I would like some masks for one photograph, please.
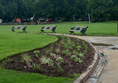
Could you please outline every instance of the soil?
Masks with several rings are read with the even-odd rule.
[[[58,37],[58,41],[47,46],[46,47],[37,49],[23,53],[17,54],[11,57],[7,58],[4,62],[4,67],[7,69],[20,71],[24,72],[37,73],[44,75],[58,77],[58,76],[67,77],[73,77],[74,74],[79,73],[83,73],[92,62],[94,57],[95,51],[92,47],[92,46],[88,44],[88,43],[83,40],[82,40],[75,38],[68,37],[64,36],[56,36]],[[73,55],[77,55],[75,56],[82,60],[84,62],[73,61],[75,60],[70,57]],[[55,60],[58,58],[60,57],[63,59],[60,61]],[[41,53],[37,53],[38,55],[37,57],[35,52],[34,54],[34,51],[38,51]],[[84,54],[84,57],[79,57],[80,53]],[[80,46],[80,50],[76,47],[79,46]],[[51,56],[51,52],[53,55],[55,56]],[[25,57],[27,56],[31,57],[29,58]],[[85,45],[83,44],[82,42],[86,43],[85,44]],[[87,45],[88,48],[86,48],[86,46],[84,46]],[[75,51],[76,53],[76,54],[74,53]],[[67,51],[66,53],[64,52]],[[68,52],[67,50],[68,48]],[[50,58],[50,62],[49,60]]]

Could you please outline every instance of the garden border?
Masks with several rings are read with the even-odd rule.
[[[85,40],[83,40],[89,43],[95,50],[95,52],[94,59],[92,63],[87,69],[87,71],[85,71],[85,72],[81,74],[81,76],[76,79],[73,83],[85,83],[87,80],[91,75],[94,71],[97,66],[99,59],[97,49],[89,42]]]
[[[90,44],[95,50],[95,52],[94,59],[92,63],[87,69],[87,71],[86,71],[79,76],[79,77],[75,79],[73,83],[84,83],[88,80],[86,79],[90,79],[89,78],[92,74],[96,68],[98,64],[99,58],[97,49],[89,42],[83,39],[81,40],[83,40]],[[71,37],[75,37],[71,35],[71,36],[67,34],[60,34],[48,33],[48,35],[63,35]],[[77,38],[76,36],[75,38]],[[81,38],[80,37],[80,39],[81,39]]]

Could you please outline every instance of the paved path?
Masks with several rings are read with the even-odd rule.
[[[118,83],[118,41],[118,37],[97,37],[87,36],[83,36],[71,35],[65,34],[63,35],[74,37],[83,39],[92,43],[105,44],[110,44],[114,46],[96,46],[96,48],[104,51],[108,56],[108,58],[109,60],[107,65],[102,72],[99,78],[99,82],[96,83]],[[116,48],[117,50],[109,49],[111,48]],[[57,34],[55,35],[59,35],[61,34]]]

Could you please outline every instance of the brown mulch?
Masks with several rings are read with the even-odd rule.
[[[20,71],[25,72],[37,73],[49,76],[53,76],[57,77],[59,76],[68,77],[72,77],[74,74],[79,73],[81,74],[82,73],[85,71],[86,71],[87,67],[92,63],[94,56],[95,51],[92,47],[92,46],[88,44],[88,43],[83,40],[82,40],[75,38],[71,38],[70,36],[71,43],[73,42],[75,43],[75,47],[71,47],[69,50],[70,56],[69,54],[67,55],[63,53],[62,52],[68,49],[63,46],[68,43],[68,39],[67,37],[63,37],[57,36],[58,37],[58,41],[56,41],[56,42],[49,45],[43,48],[41,48],[30,51],[24,53],[18,54],[8,58],[6,63],[5,64],[5,68],[7,69]],[[80,52],[84,54],[84,59],[83,57],[82,59],[79,55],[75,55],[79,58],[81,58],[81,60],[83,60],[83,62],[82,63],[76,62],[73,60],[71,58],[72,55],[74,55],[76,54],[73,54],[73,50],[76,50],[79,54]],[[41,64],[41,63],[42,58],[46,57],[47,57],[51,59],[52,61],[53,59],[53,65],[49,65],[48,63],[44,64]],[[29,61],[30,65],[32,65],[32,67],[28,67],[28,65],[27,65],[25,60],[22,57],[23,54],[28,54],[26,55],[31,56],[31,59]],[[59,56],[63,58],[63,62],[59,62],[55,60],[57,59],[52,56],[50,56],[50,53],[55,53],[56,57],[60,57]],[[84,41],[87,46],[88,46],[87,53],[84,53],[85,48],[82,42]],[[40,57],[36,57],[36,54],[34,52],[35,50],[40,51],[39,56]],[[81,47],[79,51],[77,50],[76,46],[78,46],[78,42]],[[60,64],[60,68],[63,69],[59,71],[59,65],[56,64]],[[68,48],[70,45],[71,44],[68,44]],[[37,67],[36,65],[41,65]],[[61,41],[64,40],[64,42]]]

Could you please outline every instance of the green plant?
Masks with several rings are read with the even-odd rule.
[[[62,46],[66,49],[68,49],[68,44],[67,43]]]
[[[84,50],[84,53],[87,53],[87,50]]]
[[[72,47],[73,46],[69,46],[68,49],[71,49]]]
[[[77,56],[76,55],[72,55],[71,58],[73,60],[77,58]]]
[[[49,58],[45,57],[43,57],[41,61],[41,64],[48,64],[49,66],[53,66],[53,60]]]
[[[36,55],[36,57],[40,57],[38,55],[40,52],[37,50],[34,51],[34,52]]]
[[[81,46],[77,46],[76,48],[78,49],[79,48],[80,50]]]
[[[80,53],[79,52],[79,56],[82,58],[84,58],[84,54]]]
[[[21,61],[23,64],[25,62],[22,58]]]
[[[60,44],[64,45],[65,43],[63,39],[62,41],[61,39]]]
[[[75,47],[75,43],[73,41],[71,45],[73,47]]]
[[[59,57],[55,60],[59,62],[63,62],[63,58],[61,57]]]
[[[71,44],[71,39],[69,39],[71,38],[67,39],[67,43],[70,44]]]
[[[85,49],[88,50],[88,45],[84,45]]]
[[[27,54],[23,54],[20,56],[24,59],[27,59],[29,62],[31,58],[32,57]]]
[[[78,43],[77,43],[78,45],[80,44]]]
[[[69,51],[69,49],[66,50],[61,52],[64,54],[68,53]]]
[[[58,72],[60,73],[63,73],[64,70],[62,69],[60,63],[57,64],[58,68]]]
[[[84,61],[80,59],[82,58],[80,58],[76,57],[74,60],[74,62],[77,62],[82,63]]]
[[[53,57],[57,55],[54,53],[50,53],[51,54],[49,55]]]
[[[79,38],[76,40],[79,41]]]
[[[78,46],[76,47],[79,52],[81,47],[81,46]]]
[[[66,56],[71,56],[71,52],[66,52]]]
[[[56,53],[60,53],[60,49],[58,48],[56,48],[55,51]]]
[[[70,63],[69,62],[69,67],[73,67],[74,66]]]
[[[79,53],[75,50],[73,50],[73,54],[75,55],[79,55]]]

